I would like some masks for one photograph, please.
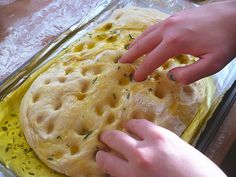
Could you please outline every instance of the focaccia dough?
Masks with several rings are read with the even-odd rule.
[[[134,64],[123,64],[116,62],[127,49],[127,46],[145,29],[149,26],[165,18],[165,14],[153,9],[131,7],[129,8],[116,10],[109,19],[72,46],[67,53],[58,60],[45,72],[40,75],[34,82],[25,95],[22,101],[20,110],[21,122],[26,139],[37,155],[45,164],[54,170],[73,177],[101,177],[105,175],[103,171],[96,165],[94,158],[96,151],[104,146],[98,140],[99,134],[106,129],[114,129],[123,130],[122,124],[128,120],[134,118],[145,118],[174,132],[180,136],[193,119],[200,105],[205,98],[205,91],[206,87],[203,80],[190,85],[185,86],[171,81],[167,79],[166,74],[168,70],[176,66],[183,66],[195,61],[193,57],[184,55],[169,59],[163,66],[159,68],[145,81],[139,83],[132,81],[132,74],[143,58],[138,59]]]

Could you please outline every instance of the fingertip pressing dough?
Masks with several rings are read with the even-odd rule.
[[[20,118],[22,129],[29,144],[40,159],[48,166],[58,172],[74,177],[103,177],[105,174],[96,164],[94,159],[96,151],[104,147],[97,139],[102,131],[108,129],[114,129],[123,130],[122,124],[128,120],[134,118],[145,118],[172,131],[180,136],[193,119],[200,105],[204,100],[206,96],[206,85],[204,80],[199,81],[189,85],[182,85],[169,80],[166,76],[167,71],[176,66],[184,66],[193,62],[196,59],[190,56],[184,55],[169,59],[166,63],[156,70],[144,82],[136,82],[132,80],[132,74],[139,64],[144,59],[142,57],[132,64],[122,64],[117,61],[127,49],[130,43],[149,26],[167,17],[166,15],[156,10],[143,8],[129,7],[130,8],[119,9],[114,12],[109,19],[100,25],[70,47],[69,51],[65,54],[35,80],[25,95],[21,103],[20,112]]]

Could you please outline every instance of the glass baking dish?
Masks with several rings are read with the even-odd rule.
[[[0,108],[8,109],[11,118],[17,120],[17,115],[16,113],[20,105],[10,106],[10,105],[15,103],[8,104],[8,100],[12,95],[16,95],[20,100],[26,90],[24,89],[19,90],[22,87],[27,88],[39,74],[46,70],[50,65],[57,57],[66,52],[68,47],[74,42],[82,37],[89,31],[102,22],[107,19],[114,10],[120,8],[127,6],[131,6],[146,7],[156,8],[166,13],[171,14],[181,10],[190,8],[197,7],[197,5],[184,0],[145,0],[147,1],[139,0],[123,0],[119,1],[111,0],[104,0],[96,7],[84,18],[79,22],[70,27],[70,28],[55,39],[54,41],[44,48],[29,60],[16,71],[6,79],[0,83]],[[197,123],[193,121],[189,127],[191,127],[192,137],[185,136],[184,139],[190,143],[195,143],[199,135],[199,131],[203,129],[206,122],[211,116],[219,102],[220,102],[223,91],[221,88],[222,92],[216,98],[212,104],[211,104],[206,118],[197,121]],[[5,164],[0,166],[0,175],[11,176],[21,176],[20,172],[23,168],[23,164],[19,171],[15,171],[11,170],[11,164]],[[32,151],[32,149],[27,149],[31,152],[28,152],[35,157],[40,168],[47,168],[40,162]],[[40,176],[29,170],[33,169],[23,169],[29,171],[28,176]],[[48,169],[51,176],[64,176],[51,171]],[[0,122],[7,121],[5,116],[0,114]],[[12,144],[14,144],[14,137],[12,140]],[[4,136],[3,135],[0,131],[0,136]],[[4,151],[8,151],[7,147]],[[24,162],[20,162],[19,165],[22,163]],[[1,156],[0,161],[2,161]]]

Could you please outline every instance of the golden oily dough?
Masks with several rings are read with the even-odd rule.
[[[21,124],[27,141],[39,158],[48,166],[54,170],[73,177],[101,177],[105,175],[103,171],[97,166],[94,157],[97,150],[104,146],[98,141],[98,137],[101,132],[107,129],[116,129],[123,130],[122,124],[128,120],[134,118],[145,118],[176,133],[177,135],[181,135],[193,119],[200,105],[205,99],[205,91],[206,87],[204,79],[193,84],[185,86],[171,81],[167,79],[166,74],[168,70],[176,66],[183,66],[195,61],[193,57],[184,55],[169,59],[164,65],[156,70],[146,81],[140,82],[136,82],[132,81],[132,74],[143,58],[141,58],[132,64],[123,64],[116,62],[127,49],[127,46],[145,29],[149,26],[163,19],[168,16],[156,10],[133,7],[123,9],[119,9],[114,12],[108,20],[100,25],[82,39],[71,46],[68,52],[58,60],[45,72],[40,75],[34,82],[25,95],[22,101],[20,110]]]

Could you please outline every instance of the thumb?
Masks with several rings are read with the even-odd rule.
[[[209,54],[202,56],[200,59],[192,64],[182,67],[178,67],[170,70],[167,75],[169,79],[175,81],[179,82],[183,84],[190,84],[198,80],[211,75],[221,70],[224,66],[219,58],[220,57],[214,57],[213,55]]]

